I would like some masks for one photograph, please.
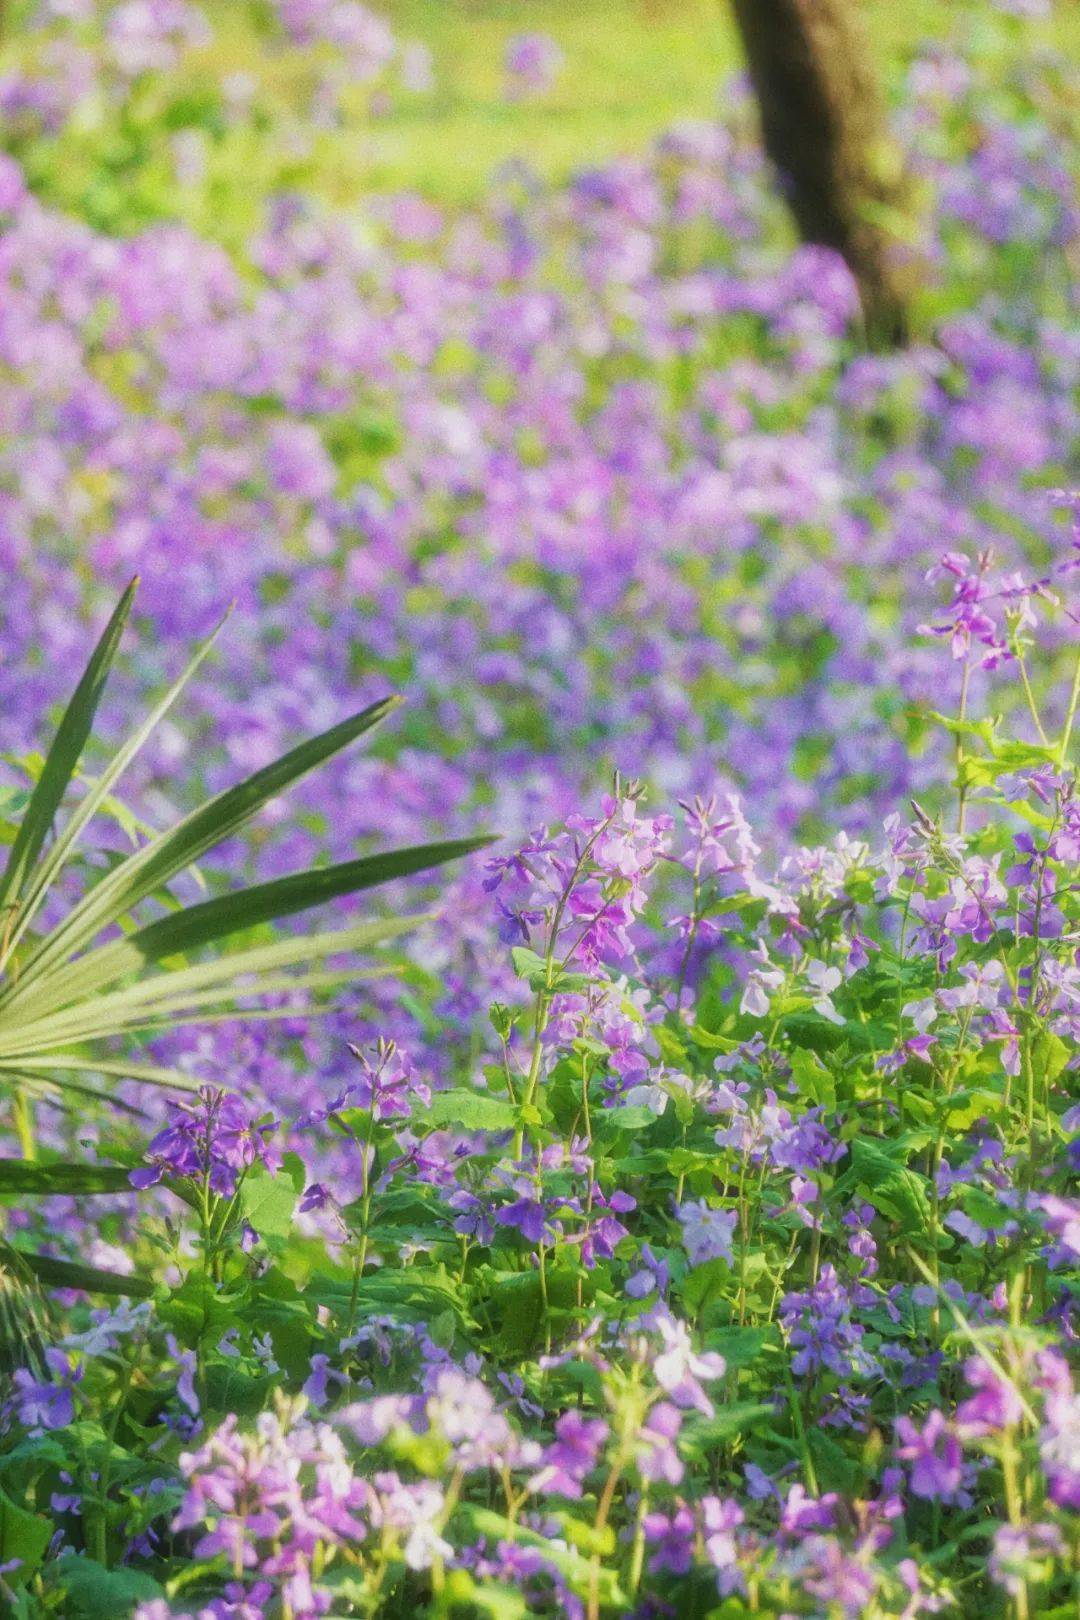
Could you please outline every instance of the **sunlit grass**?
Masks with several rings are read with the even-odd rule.
[[[296,189],[350,210],[374,191],[415,190],[452,207],[478,200],[500,166],[523,159],[543,180],[560,181],[579,169],[645,150],[660,132],[679,120],[715,117],[742,57],[728,0],[443,0],[372,0],[401,38],[421,40],[433,54],[435,85],[429,94],[393,90],[384,109],[372,113],[366,89],[357,86],[344,127],[314,128],[307,110],[319,56],[282,49],[256,0],[203,0],[214,26],[214,43],[189,55],[179,77],[125,110],[119,119],[92,108],[62,135],[59,150],[39,146],[21,154],[42,194],[108,232],[126,233],[164,217],[176,218],[238,250],[257,227],[267,193]],[[985,26],[986,16],[957,0],[864,0],[869,34],[883,79],[899,81],[912,54],[925,40]],[[176,105],[211,100],[228,77],[243,74],[254,82],[270,124],[241,123],[206,144],[204,175],[196,185],[178,184],[171,132],[186,122]],[[550,32],[563,49],[565,68],[549,91],[516,102],[506,96],[502,62],[508,38],[524,29]],[[1045,42],[1080,60],[1080,5],[1061,3],[1052,23],[1025,28],[1024,50]],[[4,54],[12,58],[35,47],[14,7]]]

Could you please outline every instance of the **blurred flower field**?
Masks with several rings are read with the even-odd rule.
[[[0,1600],[16,1619],[307,1620],[311,1617],[990,1617],[1061,1620],[1076,1613],[1080,1494],[1080,1198],[1080,801],[1076,788],[1080,658],[1075,23],[1033,1],[869,15],[924,220],[914,343],[888,355],[861,347],[855,284],[838,256],[795,242],[724,20],[662,6],[596,22],[560,9],[392,7],[384,18],[349,0],[43,0],[9,7],[0,52],[0,840],[0,1070],[5,1138],[0,1167]]]

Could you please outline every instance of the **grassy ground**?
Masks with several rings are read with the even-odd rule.
[[[727,0],[444,0],[384,0],[380,8],[402,35],[423,39],[434,52],[437,80],[436,94],[390,116],[370,138],[368,161],[375,184],[416,186],[447,201],[475,195],[498,162],[524,153],[541,172],[552,177],[641,147],[676,118],[710,116],[727,77],[740,66],[740,50]],[[864,0],[871,40],[886,75],[900,73],[910,52],[928,37],[943,35],[952,13],[970,18],[973,9],[943,0]],[[509,105],[502,96],[501,58],[507,38],[524,29],[550,31],[564,50],[567,66],[552,92],[532,102]],[[1033,32],[1080,57],[1080,3],[1062,0],[1053,23]]]
[[[424,95],[394,94],[388,112],[371,118],[363,91],[356,94],[356,114],[343,128],[317,130],[307,120],[313,65],[305,53],[282,51],[256,23],[262,0],[201,0],[214,23],[214,43],[186,58],[180,99],[198,103],[207,88],[238,72],[254,77],[268,106],[280,110],[285,140],[249,123],[212,144],[201,182],[178,184],[171,140],[176,85],[167,86],[100,122],[80,114],[55,148],[47,144],[21,152],[33,183],[46,198],[108,232],[124,234],[162,218],[176,218],[239,249],[261,219],[262,199],[283,187],[303,190],[348,209],[373,191],[416,189],[452,207],[479,197],[495,168],[521,156],[544,178],[559,180],[574,170],[641,149],[678,119],[711,117],[741,58],[729,0],[369,0],[392,23],[399,38],[424,41],[434,57],[435,89]],[[873,50],[885,79],[900,77],[911,53],[926,39],[981,25],[980,0],[863,0]],[[502,64],[507,40],[522,29],[549,32],[564,50],[565,67],[553,89],[526,101],[506,100]],[[1080,2],[1059,0],[1054,22],[1026,28],[1019,49],[1050,43],[1080,61]],[[34,0],[18,0],[11,14],[0,67],[35,49],[33,33],[20,26]]]

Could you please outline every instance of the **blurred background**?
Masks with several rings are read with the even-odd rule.
[[[299,184],[339,204],[376,190],[412,188],[450,204],[475,201],[498,166],[522,158],[545,180],[563,180],[576,169],[640,150],[674,121],[724,116],[725,85],[745,64],[731,0],[383,0],[357,21],[361,8],[297,0],[213,0],[197,9],[142,0],[102,7],[87,0],[0,0],[4,32],[0,89],[3,145],[21,157],[39,188],[101,228],[135,227],[157,217],[175,217],[240,241],[254,221],[259,193]],[[887,93],[897,89],[914,54],[929,40],[946,39],[963,55],[978,50],[981,36],[998,43],[1003,16],[1024,25],[1015,48],[1028,54],[1046,48],[1080,64],[1080,6],[1069,0],[1012,0],[1004,6],[975,7],[960,0],[847,0]],[[102,22],[113,36],[115,84],[95,36]]]

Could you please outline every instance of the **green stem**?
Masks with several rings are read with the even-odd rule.
[[[963,768],[965,757],[962,734],[958,733],[956,744],[956,764],[958,795],[958,807],[957,830],[960,835],[965,832],[967,785],[963,776]],[[965,658],[962,680],[958,717],[961,722],[966,721],[966,715],[970,676],[970,662]]]
[[[1074,724],[1080,702],[1080,656],[1078,656],[1070,696],[1068,708],[1059,747],[1063,765],[1067,762],[1067,754]]]
[[[20,1148],[21,1158],[26,1161],[33,1161],[37,1158],[33,1107],[24,1089],[19,1086],[14,1089],[12,1096],[12,1116],[13,1124]]]
[[[820,1493],[815,1469],[808,1443],[807,1435],[801,1407],[791,1371],[789,1360],[784,1356],[783,1373],[788,1398],[788,1402],[803,1464],[806,1486],[816,1498]]]
[[[1045,746],[1049,746],[1049,741],[1042,724],[1028,674],[1025,661],[1022,654],[1018,652],[1016,660],[1027,704],[1041,742]]]
[[[369,1157],[374,1127],[374,1100],[367,1115],[363,1137],[360,1144],[361,1160],[362,1186],[359,1245],[354,1260],[352,1283],[347,1323],[346,1337],[351,1337],[354,1331],[358,1306],[360,1284],[368,1252],[370,1217],[372,1197]]]

